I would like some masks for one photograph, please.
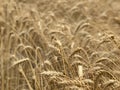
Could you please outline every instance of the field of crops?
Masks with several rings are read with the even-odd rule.
[[[120,90],[120,0],[0,0],[0,90]]]

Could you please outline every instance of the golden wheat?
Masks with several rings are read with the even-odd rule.
[[[120,1],[118,0],[75,0],[40,0],[36,1],[32,0],[0,0],[0,72],[0,90],[120,90],[120,46],[119,40],[120,31],[119,33],[120,25]]]

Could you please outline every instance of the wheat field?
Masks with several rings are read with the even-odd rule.
[[[120,0],[0,0],[0,90],[120,90]]]

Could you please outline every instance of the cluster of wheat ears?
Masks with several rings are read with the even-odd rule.
[[[35,0],[0,0],[0,90],[120,90],[120,40],[119,36],[120,30],[120,13],[119,0]]]

